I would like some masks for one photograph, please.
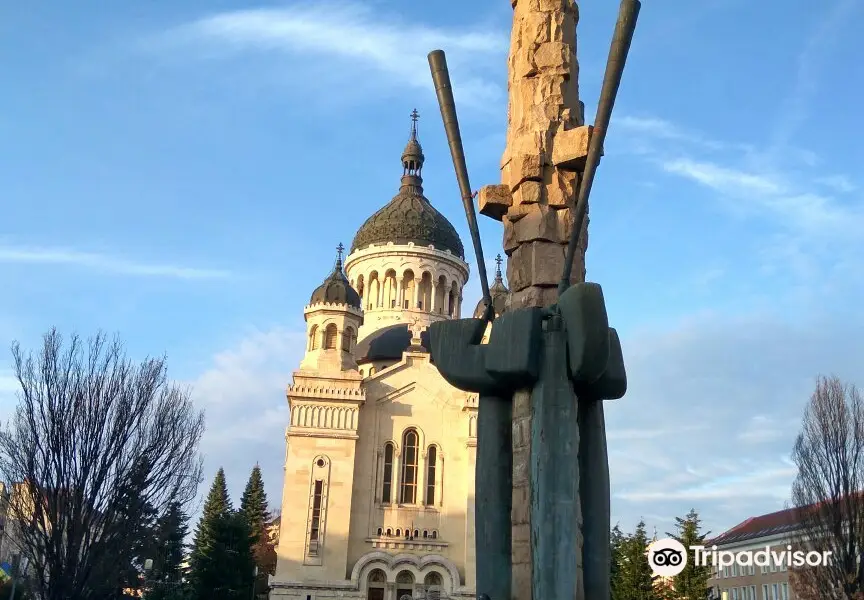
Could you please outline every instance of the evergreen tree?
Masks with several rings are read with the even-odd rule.
[[[709,588],[708,582],[712,574],[712,566],[708,564],[704,566],[697,565],[691,556],[682,572],[673,579],[674,590],[671,597],[677,600],[702,600],[707,597]],[[674,538],[687,548],[694,546],[704,546],[706,539],[710,532],[701,533],[701,521],[696,510],[692,509],[684,518],[676,517],[677,534],[666,533],[668,536]]]
[[[269,528],[272,523],[260,467],[256,464],[253,468],[241,499],[241,511],[247,519],[252,535],[253,555],[258,569],[258,573],[255,586],[257,594],[266,594],[269,588],[268,583],[268,575],[275,573],[275,549],[270,539]]]
[[[210,597],[207,593],[217,584],[210,580],[211,573],[218,572],[218,568],[214,568],[214,562],[219,554],[219,536],[224,537],[225,519],[233,514],[231,502],[228,494],[224,471],[220,466],[204,505],[203,512],[196,529],[190,559],[190,582],[197,595],[203,600]]]
[[[193,596],[197,600],[248,600],[253,592],[255,562],[252,553],[251,530],[244,514],[238,510],[217,517],[213,524],[208,552],[200,557],[194,566]]]
[[[620,586],[618,590],[620,598],[628,600],[659,600],[654,585],[656,577],[653,573],[648,558],[648,545],[649,541],[646,533],[644,521],[640,521],[637,526],[635,532],[623,539],[620,548],[619,578]]]
[[[261,540],[261,538],[267,535],[266,528],[269,519],[268,504],[260,468],[257,463],[253,468],[241,499],[241,510],[245,515],[250,526],[253,538],[256,542]]]
[[[186,522],[188,517],[184,514],[180,503],[171,503],[165,512],[156,523],[153,536],[154,544],[152,555],[153,564],[147,576],[148,590],[144,596],[145,600],[170,600],[183,595],[184,589],[183,574],[184,550],[184,542],[188,529]]]
[[[623,557],[622,552],[625,537],[618,524],[611,529],[611,554],[610,577],[611,600],[630,600],[623,594],[623,590],[621,578],[622,574],[621,565]]]

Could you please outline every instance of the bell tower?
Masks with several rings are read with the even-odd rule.
[[[348,544],[359,412],[366,399],[354,354],[359,328],[363,320],[360,297],[350,285],[343,271],[342,258],[344,248],[340,243],[333,271],[313,293],[304,311],[307,327],[307,346],[305,355],[287,391],[291,422],[286,431],[286,451],[282,514],[276,572],[271,581],[274,589],[289,587],[302,598],[315,595],[315,582],[340,582],[346,579]],[[297,581],[309,586],[309,590],[297,588]]]

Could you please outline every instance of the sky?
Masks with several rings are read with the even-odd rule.
[[[426,196],[458,227],[473,267],[464,302],[472,308],[480,293],[465,220],[426,61],[426,53],[439,47],[447,53],[473,188],[498,182],[506,128],[506,61],[513,10],[506,1],[239,3],[222,0],[51,3],[38,1],[0,4],[0,203],[0,368],[0,420],[8,418],[16,403],[9,348],[14,339],[33,349],[50,327],[87,336],[99,330],[121,335],[132,358],[166,354],[171,377],[190,388],[195,404],[206,411],[204,491],[222,465],[236,502],[254,463],[261,464],[271,505],[280,501],[287,407],[285,391],[304,348],[303,305],[332,267],[337,243],[348,245],[360,224],[397,192],[412,109],[419,110]],[[611,322],[621,334],[629,380],[628,395],[606,405],[614,521],[631,531],[640,517],[662,534],[693,507],[716,534],[752,516],[784,508],[796,470],[789,457],[805,405],[820,373],[863,386],[864,196],[862,192],[864,67],[854,25],[864,19],[864,1],[668,0],[644,3],[592,196],[587,278],[603,285]],[[578,46],[581,97],[592,122],[618,7],[612,0],[581,5]],[[481,217],[481,230],[487,259],[501,250],[501,224]]]

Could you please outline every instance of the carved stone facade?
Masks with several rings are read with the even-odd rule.
[[[440,233],[453,227],[442,217],[434,217],[433,240],[423,239],[426,216],[419,220],[381,225],[373,218],[363,227],[345,260],[343,282],[341,252],[334,273],[326,280],[351,287],[322,294],[318,290],[304,311],[307,327],[306,353],[287,391],[290,414],[286,437],[285,471],[276,574],[271,579],[271,598],[301,600],[332,598],[400,600],[405,594],[415,598],[471,598],[475,597],[474,492],[477,398],[453,388],[439,375],[423,345],[428,324],[462,315],[462,291],[469,275],[460,244]],[[419,189],[422,153],[414,128],[403,158],[403,188]],[[390,208],[411,214],[419,201],[415,197]],[[433,214],[423,205],[419,213]],[[343,304],[330,299],[345,298]]]

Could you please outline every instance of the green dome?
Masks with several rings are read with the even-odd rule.
[[[464,260],[464,249],[458,234],[452,224],[439,212],[435,209],[423,194],[421,173],[424,160],[422,149],[417,138],[416,123],[416,110],[412,115],[413,124],[410,137],[402,156],[403,171],[402,184],[398,194],[386,205],[367,219],[357,232],[352,243],[351,252],[367,248],[372,245],[401,244],[413,243],[418,246],[434,246],[437,250],[448,251]]]

